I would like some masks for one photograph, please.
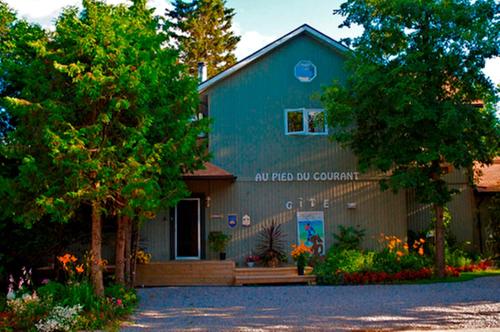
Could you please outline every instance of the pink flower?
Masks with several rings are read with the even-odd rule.
[[[122,306],[123,304],[121,299],[117,299],[116,302],[118,306]]]

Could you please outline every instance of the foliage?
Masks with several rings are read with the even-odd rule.
[[[362,241],[365,235],[365,230],[357,228],[351,226],[347,226],[339,225],[339,233],[333,235],[334,239],[334,245],[337,250],[348,250],[359,249]]]
[[[469,170],[475,160],[489,163],[498,152],[500,144],[500,124],[495,115],[495,104],[498,100],[497,89],[482,71],[486,59],[500,55],[498,6],[494,0],[474,1],[458,0],[444,1],[379,1],[347,0],[336,13],[347,17],[341,26],[362,25],[364,33],[353,41],[354,50],[348,54],[348,78],[345,84],[338,82],[326,90],[322,98],[334,138],[352,150],[358,158],[360,171],[377,170],[387,175],[381,182],[382,189],[415,189],[418,202],[434,204],[437,216],[441,217],[440,208],[450,201],[455,192],[442,177],[452,169]],[[440,218],[437,229],[436,264],[441,270],[444,266],[442,230]],[[482,101],[483,107],[477,107],[477,101]]]
[[[38,330],[45,331],[93,330],[101,329],[116,320],[130,314],[137,303],[137,298],[135,290],[116,285],[111,285],[105,289],[105,297],[96,296],[90,283],[87,281],[65,284],[52,281],[40,287],[35,291],[18,296],[8,301],[8,312],[10,316],[8,324],[15,329],[28,330],[34,330],[35,326]]]
[[[260,231],[256,248],[258,254],[261,258],[264,264],[271,266],[275,266],[279,265],[279,263],[288,261],[284,249],[286,235],[281,232],[281,224],[275,225],[274,220],[270,225],[264,228]]]
[[[105,290],[105,295],[113,301],[117,306],[116,313],[120,316],[124,316],[132,313],[134,308],[138,302],[138,298],[135,289],[126,287],[122,285],[109,285]]]
[[[172,39],[179,46],[182,61],[188,66],[190,75],[196,75],[197,71],[198,62],[206,62],[208,77],[211,77],[228,68],[236,62],[234,51],[241,37],[235,35],[232,29],[232,20],[235,14],[234,9],[226,8],[226,0],[196,0],[188,2],[181,0],[176,0],[171,3],[175,7],[171,10],[167,9],[166,14],[170,21],[166,23],[166,27],[172,34]]]
[[[171,206],[188,193],[180,174],[199,168],[208,157],[205,144],[199,144],[198,135],[207,131],[208,120],[191,121],[198,111],[198,97],[195,80],[186,75],[185,67],[178,63],[177,52],[165,46],[169,36],[158,29],[162,19],[152,16],[152,10],[146,8],[146,0],[134,0],[130,6],[120,5],[115,6],[92,0],[84,0],[82,11],[71,7],[65,9],[56,22],[56,29],[50,35],[35,27],[25,28],[34,32],[23,37],[15,28],[22,23],[8,25],[6,30],[14,36],[0,63],[3,84],[15,88],[13,93],[4,92],[0,104],[5,110],[12,125],[0,144],[0,156],[15,167],[8,175],[0,174],[0,199],[6,207],[1,212],[28,227],[48,216],[52,221],[65,222],[71,220],[82,205],[92,205],[92,221],[96,231],[93,237],[93,273],[96,292],[101,290],[97,265],[100,260],[99,225],[102,213],[126,215],[142,220],[150,219],[159,208]]]
[[[221,253],[225,252],[226,247],[229,242],[231,238],[232,237],[220,231],[211,231],[208,236],[208,242],[210,249],[217,253]]]
[[[391,282],[401,280],[412,280],[420,278],[429,277],[432,273],[430,272],[431,260],[424,253],[423,246],[426,241],[423,239],[416,240],[411,247],[396,236],[387,236],[382,234],[380,241],[381,246],[379,250],[364,252],[360,250],[352,249],[348,249],[338,250],[334,245],[330,248],[323,262],[319,262],[314,268],[314,272],[317,276],[319,284],[354,283]]]
[[[468,266],[472,264],[473,260],[469,258],[467,254],[463,251],[459,249],[456,249],[451,251],[447,249],[446,256],[446,263],[448,266],[455,267],[461,267]]]

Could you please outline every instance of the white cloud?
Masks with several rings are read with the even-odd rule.
[[[484,73],[490,77],[496,85],[500,85],[500,57],[496,57],[496,58],[486,60],[486,64],[484,70],[483,69]]]
[[[32,22],[37,23],[46,28],[51,28],[55,20],[63,8],[69,6],[76,6],[80,8],[82,7],[82,0],[52,0],[48,1],[36,0],[6,0],[6,3],[18,13],[20,17],[23,17]],[[170,0],[149,0],[148,6],[156,9],[154,14],[161,15],[165,14],[165,8],[171,8]],[[110,4],[129,3],[131,2],[127,0],[106,0],[104,1]]]
[[[276,39],[276,37],[262,34],[259,32],[251,30],[251,31],[242,32],[240,27],[236,22],[233,26],[233,31],[236,35],[240,35],[241,39],[237,46],[237,49],[235,50],[235,54],[238,60],[240,60],[260,49]]]

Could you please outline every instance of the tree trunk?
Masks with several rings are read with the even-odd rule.
[[[131,273],[130,286],[133,287],[135,283],[136,263],[136,254],[138,249],[139,237],[139,226],[138,222],[134,220],[134,221],[131,222],[131,240],[132,238],[131,245]]]
[[[128,216],[117,216],[117,226],[115,248],[115,281],[117,284],[124,285],[125,283],[125,264],[126,256],[125,254],[127,223]]]
[[[124,252],[125,258],[125,267],[124,265],[125,271],[124,270],[125,277],[125,281],[127,285],[131,287],[131,261],[132,257],[131,250],[131,244],[132,238],[131,229],[131,225],[132,219],[128,218],[127,217],[125,225],[124,223],[125,231],[125,248]]]
[[[444,235],[444,220],[443,216],[444,210],[443,206],[435,204],[434,206],[436,218],[435,229],[435,272],[438,277],[444,277],[445,273],[445,250],[444,246],[445,242]]]
[[[102,269],[102,256],[101,252],[102,246],[102,223],[100,207],[100,203],[97,201],[92,201],[92,226],[91,249],[91,280],[94,290],[95,294],[99,296],[103,296],[104,294],[103,276]]]

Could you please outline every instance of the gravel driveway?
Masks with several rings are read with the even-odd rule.
[[[181,330],[196,331],[255,331],[350,330],[354,329],[363,330],[441,329],[490,328],[500,331],[500,277],[485,277],[466,282],[422,285],[321,286],[207,287],[172,287],[139,289],[141,300],[138,310],[130,320],[134,322],[124,324],[122,331],[138,331],[142,330],[163,331]]]

